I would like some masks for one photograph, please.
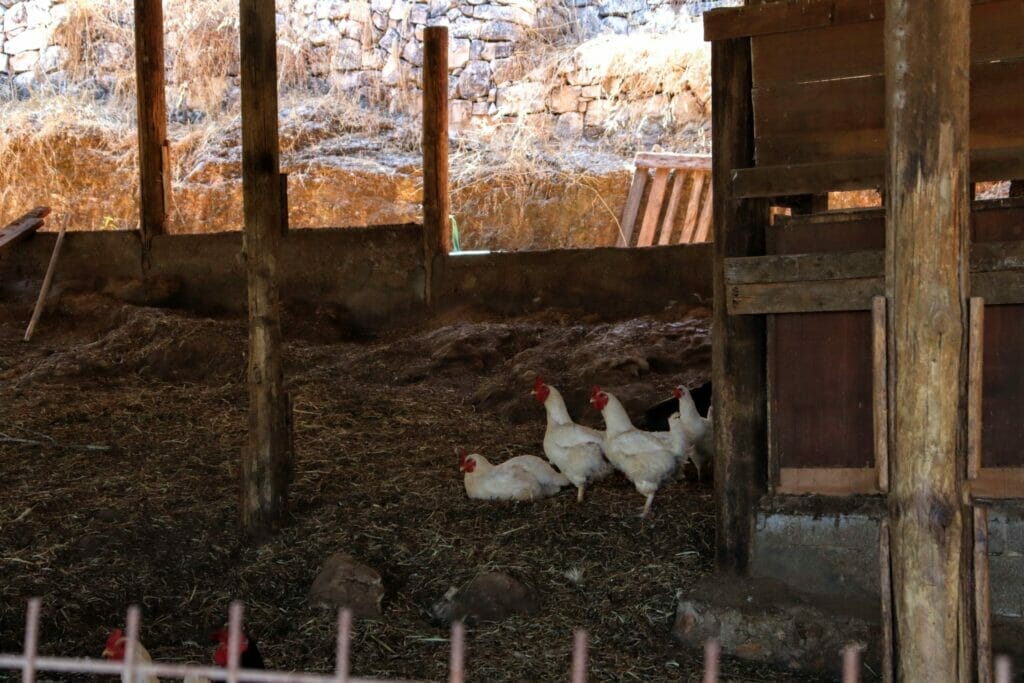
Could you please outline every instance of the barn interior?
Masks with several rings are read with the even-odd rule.
[[[470,624],[467,677],[482,680],[551,680],[568,672],[572,630],[587,629],[593,680],[697,680],[707,639],[721,643],[723,677],[733,680],[833,680],[848,643],[861,647],[866,680],[993,680],[997,653],[1019,657],[1024,610],[1024,480],[1015,435],[1021,317],[1021,110],[1024,2],[949,0],[922,8],[906,0],[782,0],[709,10],[702,20],[710,51],[711,178],[692,149],[637,156],[631,182],[622,183],[622,219],[602,246],[521,250],[458,249],[468,220],[453,221],[449,160],[464,109],[451,67],[456,26],[424,20],[420,69],[422,213],[409,223],[310,227],[295,221],[317,197],[282,172],[278,98],[281,21],[272,1],[241,0],[238,10],[242,213],[238,230],[175,229],[169,153],[163,2],[135,0],[138,132],[138,227],[103,231],[41,211],[25,214],[0,233],[0,399],[4,405],[0,455],[9,489],[0,509],[0,653],[21,651],[26,598],[43,596],[40,652],[94,658],[130,603],[143,607],[143,640],[155,660],[206,661],[205,632],[222,625],[231,599],[247,603],[247,622],[275,669],[331,671],[334,619],[309,593],[326,559],[343,551],[376,570],[384,595],[354,629],[352,671],[371,678],[442,679],[446,671],[450,592],[488,571],[511,575],[530,589],[506,619]],[[657,413],[675,385],[713,391],[715,451],[712,484],[691,473],[660,488],[651,517],[637,519],[642,499],[622,477],[593,487],[582,504],[567,495],[523,505],[466,500],[454,447],[500,459],[543,452],[544,412],[529,393],[537,376],[559,387],[579,423],[602,427],[588,400],[595,383],[616,393],[640,427],[665,429]],[[940,620],[914,610],[923,597]]]

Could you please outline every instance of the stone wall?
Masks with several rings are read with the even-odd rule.
[[[447,24],[450,28],[449,56],[452,128],[457,129],[496,117],[545,113],[557,118],[558,132],[571,137],[582,134],[585,126],[601,125],[610,112],[604,74],[573,63],[587,58],[572,58],[554,74],[548,66],[538,68],[537,53],[582,43],[603,34],[616,35],[640,31],[665,32],[688,23],[704,9],[721,4],[736,4],[730,0],[428,0],[278,0],[278,26],[280,49],[300,56],[312,84],[337,87],[398,109],[415,110],[419,105],[418,88],[421,76],[423,31],[427,25]],[[72,0],[0,0],[0,81],[9,80],[22,95],[38,83],[63,82],[63,62],[68,52],[59,45],[59,28],[69,15]],[[125,26],[116,36],[87,37],[101,43],[94,52],[111,58],[97,60],[96,69],[130,69],[131,10],[129,0],[110,0],[103,11]],[[168,52],[189,41],[188,32],[175,27],[185,25],[174,16],[175,5],[168,5],[166,15]],[[674,102],[675,93],[668,93],[654,106],[677,113],[691,98]],[[227,21],[237,3],[224,3]],[[236,79],[237,68],[224,76]]]

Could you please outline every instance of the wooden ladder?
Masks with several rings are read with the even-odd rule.
[[[622,218],[618,247],[632,246],[633,235],[649,180],[651,185],[646,201],[640,231],[634,246],[643,247],[656,245],[685,244],[711,241],[712,216],[711,156],[699,155],[645,152],[636,154],[635,169]],[[689,190],[686,211],[678,236],[674,235],[678,209],[687,186]],[[665,199],[670,183],[672,188],[666,206]]]

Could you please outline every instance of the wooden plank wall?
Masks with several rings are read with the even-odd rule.
[[[885,156],[883,20],[878,20],[816,27],[801,31],[753,36],[752,42],[755,87],[753,92],[757,165],[805,164]],[[1024,146],[1024,128],[1019,124],[1024,114],[1024,62],[1019,60],[1024,51],[1024,3],[1020,0],[1001,0],[972,6],[970,122],[972,150],[999,149]]]

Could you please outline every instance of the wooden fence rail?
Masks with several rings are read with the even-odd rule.
[[[647,152],[636,154],[635,169],[622,218],[618,247],[631,246],[638,218],[643,216],[635,247],[706,242],[711,238],[712,203],[711,176],[711,157],[707,155],[695,155]],[[686,206],[681,226],[676,230],[677,216],[685,194]],[[645,191],[649,184],[650,189],[645,198]]]

